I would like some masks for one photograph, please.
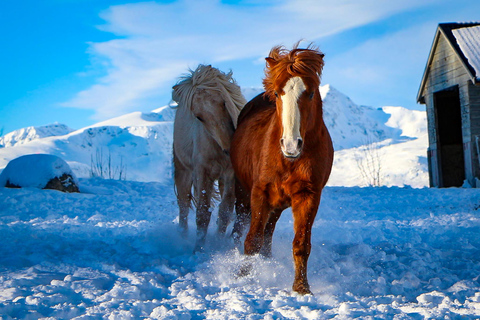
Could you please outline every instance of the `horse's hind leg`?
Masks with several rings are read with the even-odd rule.
[[[217,223],[218,227],[218,232],[221,234],[225,234],[228,225],[233,211],[235,201],[234,182],[234,176],[233,171],[224,174],[219,182],[222,200],[219,206],[218,215],[218,219]]]
[[[181,229],[183,234],[186,235],[188,230],[188,214],[190,209],[192,196],[191,192],[192,184],[192,172],[180,163],[180,162],[174,154],[174,177],[176,189],[177,201],[179,208],[179,225]]]
[[[239,247],[241,246],[240,240],[243,235],[243,233],[251,218],[250,196],[248,192],[243,188],[237,179],[235,182],[235,198],[236,196],[235,204],[236,218],[234,226],[232,232],[232,237],[236,246]]]
[[[271,254],[272,248],[272,239],[276,224],[283,210],[279,209],[277,209],[270,213],[269,219],[267,223],[265,228],[264,239],[263,245],[260,252],[263,256],[267,257],[271,257],[272,253]]]
[[[197,237],[194,252],[201,251],[203,250],[207,233],[209,222],[210,224],[211,212],[210,208],[213,188],[213,182],[210,178],[206,170],[199,170],[195,184],[195,196],[197,200],[196,222],[197,228]]]
[[[265,233],[265,229],[268,221],[270,213],[272,209],[267,201],[267,195],[265,191],[263,186],[254,187],[254,186],[252,190],[251,199],[251,222],[250,227],[245,240],[244,247],[244,251],[246,255],[253,255],[259,253],[263,245]]]

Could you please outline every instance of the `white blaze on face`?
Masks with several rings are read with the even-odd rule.
[[[287,82],[283,90],[284,94],[281,97],[283,107],[282,114],[282,118],[283,132],[281,145],[283,154],[288,157],[297,157],[302,149],[298,142],[302,140],[300,133],[300,113],[298,104],[298,100],[301,95],[306,89],[306,87],[303,81],[300,77],[292,77]]]

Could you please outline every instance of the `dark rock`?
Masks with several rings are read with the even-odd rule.
[[[60,177],[56,177],[50,180],[47,184],[43,189],[48,189],[59,190],[59,191],[72,193],[73,192],[80,192],[78,186],[77,187],[72,176],[67,174],[64,174]]]
[[[78,193],[80,192],[78,186],[76,185],[72,176],[67,174],[64,174],[60,177],[56,177],[50,180],[47,184],[43,189],[57,190],[59,191],[71,193],[75,192]],[[5,187],[10,188],[21,188],[20,186],[10,183],[10,181],[7,181]]]

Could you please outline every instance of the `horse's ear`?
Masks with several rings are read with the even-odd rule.
[[[179,86],[180,85],[176,85],[172,87],[173,91],[172,89],[172,100],[178,103],[179,99],[178,93],[177,90]]]
[[[271,68],[275,66],[278,62],[274,58],[270,57],[266,57],[265,59],[267,63],[267,67]]]

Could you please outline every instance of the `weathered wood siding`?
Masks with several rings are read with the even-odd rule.
[[[470,81],[468,86],[469,94],[469,114],[470,122],[469,124],[471,136],[471,140],[473,176],[476,177],[480,177],[480,169],[479,156],[478,151],[476,145],[476,137],[480,137],[480,85],[475,85]]]
[[[459,91],[462,119],[462,126],[463,144],[470,144],[465,149],[465,163],[466,177],[473,186],[474,184],[473,156],[471,143],[472,139],[472,133],[470,127],[471,122],[470,107],[471,100],[468,93],[473,90],[469,87],[470,77],[460,59],[441,32],[434,50],[433,57],[428,68],[428,74],[423,91],[427,112],[427,116],[429,135],[429,148],[431,159],[432,180],[431,184],[434,186],[440,186],[439,174],[440,166],[437,150],[437,134],[435,116],[434,93],[456,86],[459,86]],[[480,109],[479,112],[476,116],[480,117]]]

